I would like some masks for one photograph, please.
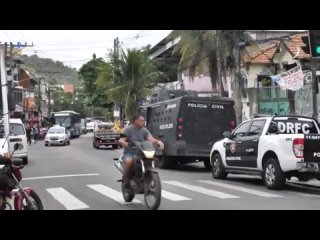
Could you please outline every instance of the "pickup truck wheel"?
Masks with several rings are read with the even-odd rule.
[[[286,175],[281,169],[279,163],[276,159],[272,158],[269,158],[264,166],[263,176],[264,184],[265,184],[267,188],[275,190],[284,188],[286,180]]]
[[[220,154],[215,154],[212,159],[212,174],[213,178],[218,179],[226,179],[226,178],[228,174],[225,170],[225,169],[222,162]]]

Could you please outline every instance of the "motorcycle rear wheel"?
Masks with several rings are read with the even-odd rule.
[[[159,208],[161,201],[161,182],[158,173],[154,172],[147,172],[145,176],[144,187],[144,199],[148,210],[156,210]]]

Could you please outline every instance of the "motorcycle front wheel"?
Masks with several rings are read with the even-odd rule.
[[[40,198],[37,193],[32,190],[31,190],[29,194],[29,196],[31,200],[35,205],[35,209],[34,209],[28,201],[24,197],[22,198],[21,199],[22,202],[18,203],[17,201],[19,201],[17,197],[15,200],[15,210],[39,210],[43,210],[43,204]],[[21,207],[18,207],[19,206]]]
[[[144,198],[147,209],[152,210],[157,210],[160,205],[161,199],[161,182],[158,173],[154,172],[148,172],[145,174],[144,189]]]
[[[123,197],[125,202],[132,202],[133,198],[134,200],[135,195],[130,189],[126,188],[123,179],[122,182],[122,191]]]

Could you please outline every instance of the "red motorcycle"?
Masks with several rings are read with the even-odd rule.
[[[18,164],[18,162],[13,161],[9,158],[5,158],[0,155],[0,210],[13,210],[13,206],[9,203],[9,199],[13,199],[14,210],[43,210],[43,206],[42,202],[40,198],[37,194],[32,188],[28,187],[23,188],[20,183],[22,179],[22,175],[20,170],[25,166]],[[23,148],[23,144],[16,143],[14,146],[14,151],[12,154],[19,149]]]

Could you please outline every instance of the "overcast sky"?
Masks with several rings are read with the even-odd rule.
[[[99,57],[105,58],[108,49],[113,48],[113,40],[117,37],[119,38],[119,42],[126,48],[133,47],[139,48],[148,44],[155,45],[169,34],[172,30],[0,30],[0,42],[26,42],[30,45],[33,41],[34,47],[23,49],[23,53],[30,55],[35,54],[41,57],[50,58],[61,61],[68,66],[79,68],[91,58],[93,53],[94,53]]]

